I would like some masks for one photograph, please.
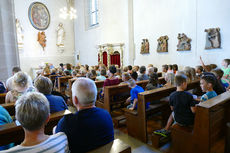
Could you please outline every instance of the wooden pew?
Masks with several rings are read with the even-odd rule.
[[[129,85],[117,85],[113,86],[108,86],[104,87],[104,101],[97,100],[96,105],[98,107],[106,109],[110,114],[111,112],[111,108],[113,105],[122,104],[125,102],[129,95],[130,89],[128,86]],[[148,82],[148,80],[143,80],[145,81],[139,81],[135,83],[140,86],[141,86],[144,90]],[[118,98],[118,100],[114,101],[114,96],[117,96]],[[120,95],[128,95],[124,97],[119,96]]]
[[[172,127],[172,131],[171,135],[172,139],[172,149],[171,147],[173,153],[223,153],[224,149],[225,137],[227,128],[226,127],[226,123],[230,121],[230,90],[218,96],[204,102],[198,105],[196,109],[196,113],[194,123],[194,128],[182,127],[176,124]]]
[[[56,77],[60,75],[50,75],[49,78],[52,82],[53,84],[54,85]]]
[[[89,152],[90,153],[131,153],[131,147],[119,139],[115,139],[115,140],[103,146]]]
[[[138,94],[138,109],[134,111],[132,111],[125,109],[126,122],[128,131],[128,134],[146,143],[147,143],[147,117],[148,113],[151,113],[162,112],[163,121],[166,123],[171,111],[170,111],[168,102],[161,102],[158,104],[153,105],[150,109],[151,110],[146,110],[146,103],[149,102],[156,100],[160,100],[161,99],[169,96],[172,92],[176,90],[176,86],[172,86],[170,87],[164,87],[147,91]],[[187,90],[194,89],[194,88],[199,87],[200,82],[201,81],[197,80],[190,83],[188,83]]]
[[[0,96],[0,104],[4,104],[5,102],[6,93],[1,93]]]
[[[11,143],[13,142],[17,143],[21,143],[23,141],[24,137],[24,132],[22,127],[15,124],[15,122],[7,124],[1,125],[0,126],[0,146],[6,145]],[[72,113],[68,110],[64,110],[66,111],[62,111],[54,113],[50,115],[50,119],[45,128],[45,133],[48,134],[52,134],[53,127],[57,125],[58,121],[65,115],[71,114]]]
[[[57,91],[61,93],[61,94],[65,94],[66,86],[68,84],[68,80],[73,78],[71,77],[73,76],[64,76],[62,77],[58,77],[58,84]],[[64,86],[62,85],[65,84]]]
[[[227,132],[226,136],[225,149],[225,153],[229,153],[230,151],[230,122],[228,123],[227,124]]]
[[[166,84],[165,78],[163,77],[159,77],[158,80],[159,84],[162,85]]]

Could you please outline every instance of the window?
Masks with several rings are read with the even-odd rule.
[[[92,27],[99,24],[98,19],[98,0],[88,0],[90,1],[89,4],[90,8],[89,6],[89,27]]]

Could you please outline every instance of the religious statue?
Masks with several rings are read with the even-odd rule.
[[[178,38],[177,52],[178,51],[186,51],[191,50],[191,43],[190,45],[191,39],[187,37],[184,33],[180,34],[179,32],[177,39]]]
[[[46,46],[46,37],[45,32],[38,32],[38,39],[37,40],[42,47],[43,49],[43,51]]]
[[[166,36],[162,36],[156,41],[158,41],[157,52],[168,52],[168,39],[169,39],[167,35]]]
[[[56,45],[57,45],[60,50],[61,48],[61,51],[65,51],[63,50],[64,48],[64,44],[65,32],[63,26],[62,22],[61,24],[60,22],[56,31],[57,33],[57,41]]]
[[[149,44],[148,39],[142,39],[141,52],[139,53],[144,54],[148,54],[149,52]]]
[[[205,32],[207,32],[206,37],[206,42],[205,49],[208,49],[221,48],[221,44],[220,33],[220,28],[212,28],[208,29],[205,29]]]
[[[23,42],[24,38],[23,33],[23,29],[19,20],[17,18],[16,20],[16,26],[17,38],[18,48],[21,49],[23,48],[23,44],[25,44]]]

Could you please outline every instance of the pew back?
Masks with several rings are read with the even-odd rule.
[[[195,152],[216,153],[223,152],[224,148],[224,143],[226,128],[226,123],[230,121],[230,93],[229,91],[220,95],[198,105],[197,107],[195,119],[194,124],[194,128],[189,130],[189,128],[183,128],[178,125],[173,126],[172,133],[172,144],[173,142],[172,148],[173,152],[179,153],[186,152],[190,153]],[[183,148],[179,143],[183,142]]]
[[[147,91],[143,92],[138,94],[138,107],[137,111],[132,111],[126,110],[125,116],[126,114],[127,122],[128,134],[132,135],[133,136],[146,143],[147,143],[147,124],[146,119],[147,121],[146,107],[146,103],[152,101],[161,99],[169,96],[172,92],[176,90],[176,87],[174,86],[170,86],[172,87],[164,87]],[[164,115],[167,119],[168,117],[169,106],[168,104],[166,108],[164,104],[165,102],[166,101],[162,102],[162,107],[159,103],[159,106],[155,105],[153,108],[155,107],[158,112],[159,108],[164,110],[159,110],[162,112],[164,112],[168,115]],[[193,89],[199,87],[199,80],[197,80],[190,83],[188,83],[187,90]],[[134,128],[132,128],[132,124],[135,123],[137,126]],[[130,122],[130,126],[129,124]]]
[[[5,102],[6,93],[1,93],[0,96],[0,104],[4,104]]]
[[[6,145],[13,142],[17,143],[21,143],[23,141],[24,137],[24,132],[22,127],[15,124],[15,122],[7,124],[1,125],[0,126],[0,146]],[[64,110],[66,111],[62,111],[54,113],[50,115],[50,119],[45,128],[45,133],[48,134],[52,134],[53,127],[57,125],[58,121],[65,115],[71,114],[72,113],[68,110]]]

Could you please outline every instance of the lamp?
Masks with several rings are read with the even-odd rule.
[[[77,12],[76,9],[73,8],[73,0],[66,0],[67,6],[68,7],[64,7],[60,9],[60,12],[59,17],[65,19],[69,18],[71,20],[76,18],[77,17],[76,12]]]

